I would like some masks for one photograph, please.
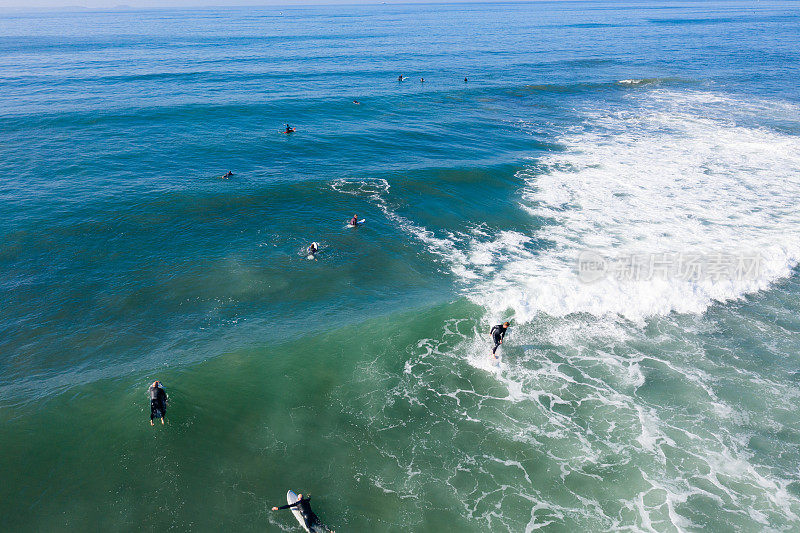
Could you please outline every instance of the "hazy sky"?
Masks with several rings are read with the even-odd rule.
[[[195,6],[244,6],[273,5],[280,6],[318,4],[380,4],[383,0],[0,0],[0,9],[54,9],[68,7],[81,7],[93,9],[104,9],[124,6],[135,8],[184,7]],[[438,0],[386,0],[388,4],[409,3],[434,3]],[[442,2],[474,1],[476,0],[439,0]]]

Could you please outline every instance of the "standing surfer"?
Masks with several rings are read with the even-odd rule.
[[[504,337],[508,328],[510,324],[506,321],[501,326],[500,324],[496,325],[491,329],[490,333],[492,337],[494,344],[492,351],[493,356],[497,359],[496,351],[503,342]]]
[[[154,424],[153,420],[160,417],[162,425],[165,423],[164,419],[166,411],[166,407],[168,400],[166,393],[160,381],[154,381],[152,385],[149,388],[151,411],[150,423],[152,427]]]

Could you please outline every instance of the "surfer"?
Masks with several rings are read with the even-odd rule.
[[[360,105],[360,102],[357,100],[353,100],[353,104],[358,105]]]
[[[510,324],[506,321],[501,326],[500,324],[496,325],[491,329],[490,333],[494,342],[494,346],[492,352],[493,355],[496,359],[496,350],[503,342],[504,337],[508,328]]]
[[[297,502],[277,507],[272,507],[272,511],[288,509],[298,510],[302,518],[304,527],[309,531],[330,531],[328,527],[324,525],[316,514],[312,510],[309,502],[310,500],[310,495],[304,498],[302,494],[299,494]]]
[[[398,76],[398,81],[401,82],[403,81],[403,76],[401,75]]]
[[[152,427],[154,425],[153,418],[160,418],[162,425],[165,423],[164,419],[166,411],[166,407],[168,400],[166,393],[160,381],[154,381],[152,385],[149,388],[149,392],[151,408],[151,412],[150,423]]]
[[[284,133],[289,134],[294,132],[295,131],[293,127],[292,129],[289,124],[286,124],[286,128],[284,132]]]
[[[468,80],[466,76],[464,79],[464,82],[468,82]]]
[[[420,79],[421,84],[422,83],[424,83],[424,79],[422,76]]]
[[[350,219],[349,225],[353,226],[357,226],[358,224],[358,216],[359,215],[355,214],[354,215],[351,220]]]
[[[308,254],[313,256],[314,255],[318,252],[319,248],[318,243],[316,242],[312,242],[310,246],[308,248]]]
[[[223,175],[223,178],[227,178],[232,176],[233,175],[232,171],[227,171],[227,173]]]

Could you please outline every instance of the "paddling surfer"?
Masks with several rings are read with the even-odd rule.
[[[151,409],[150,423],[152,427],[154,424],[153,420],[160,417],[162,426],[165,422],[164,418],[166,413],[166,408],[168,400],[166,393],[160,381],[154,381],[148,390],[150,398]]]
[[[309,502],[310,500],[310,496],[304,497],[300,493],[296,502],[278,507],[279,506],[272,507],[272,511],[290,509],[299,511],[302,518],[304,527],[309,531],[314,532],[331,531],[328,527],[324,525],[316,514],[312,510]]]

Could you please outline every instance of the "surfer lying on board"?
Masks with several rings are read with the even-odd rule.
[[[298,500],[294,503],[285,505],[278,507],[272,507],[272,511],[288,509],[298,510],[304,522],[304,527],[309,531],[316,532],[327,531],[331,531],[328,527],[323,524],[319,518],[313,511],[310,506],[310,495],[304,498],[302,494],[298,494]]]
[[[226,171],[228,172],[221,177],[226,178],[233,176],[231,175],[233,175],[232,171]]]
[[[152,385],[149,388],[149,392],[151,407],[151,412],[150,423],[152,427],[154,424],[153,420],[160,417],[162,425],[165,423],[164,419],[166,411],[166,407],[168,400],[167,396],[162,384],[158,381],[154,381]]]
[[[501,325],[496,325],[491,329],[490,333],[494,342],[492,353],[496,359],[496,350],[503,342],[504,337],[508,328],[510,324],[506,321]]]

